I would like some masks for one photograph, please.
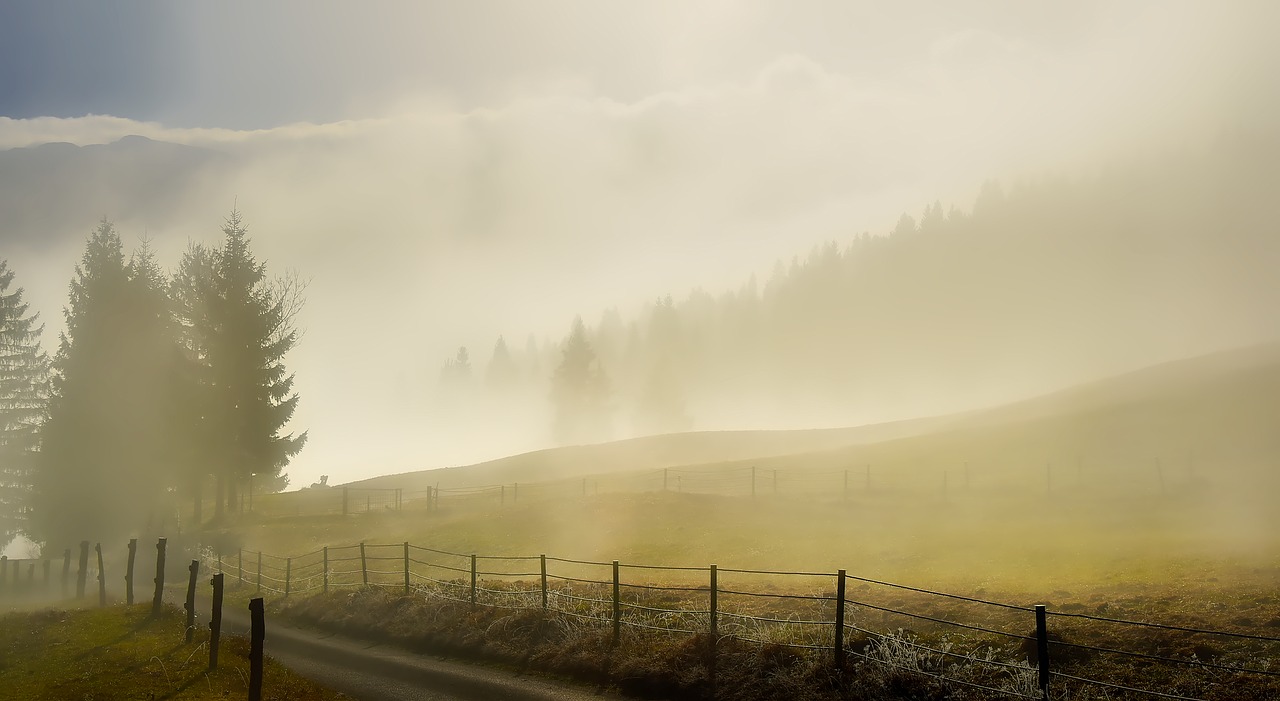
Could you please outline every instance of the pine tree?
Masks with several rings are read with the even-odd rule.
[[[587,332],[580,316],[574,322],[570,334],[563,347],[561,361],[552,378],[552,396],[555,412],[552,435],[562,444],[584,443],[608,439],[610,431],[609,387],[607,378],[587,338]]]
[[[183,354],[181,386],[186,393],[175,419],[183,428],[182,433],[186,439],[180,447],[179,463],[185,467],[179,477],[178,488],[193,501],[193,521],[199,524],[203,519],[204,483],[216,472],[216,464],[212,459],[218,452],[218,437],[212,420],[216,389],[209,366],[209,351],[214,335],[212,315],[217,295],[215,273],[216,250],[192,242],[188,247],[171,282],[170,291],[178,337]]]
[[[217,515],[221,515],[224,502],[229,508],[237,503],[239,486],[252,478],[255,486],[278,490],[288,483],[281,471],[305,444],[307,434],[281,434],[297,407],[298,395],[293,392],[294,375],[286,371],[283,358],[296,344],[299,336],[293,320],[301,304],[302,286],[294,279],[268,281],[265,264],[257,262],[251,251],[249,237],[239,212],[233,210],[223,225],[224,245],[213,254],[213,282],[204,335],[207,339],[206,370],[213,390],[207,417],[221,446],[216,455]]]
[[[499,336],[495,344],[491,358],[486,370],[485,379],[486,383],[491,390],[502,392],[512,390],[518,378],[519,370],[503,337]]]
[[[57,547],[91,536],[106,539],[136,532],[145,524],[163,517],[164,497],[172,483],[176,435],[174,379],[177,350],[164,277],[146,244],[126,264],[120,237],[106,219],[89,237],[81,264],[77,266],[65,312],[66,326],[55,362],[54,389],[33,484],[32,524],[38,539]]]
[[[25,510],[28,506],[34,462],[39,441],[39,429],[47,411],[49,372],[49,356],[40,348],[39,338],[43,328],[38,322],[38,314],[28,314],[29,306],[23,299],[23,288],[8,292],[15,276],[4,260],[0,260],[0,551],[25,527]]]

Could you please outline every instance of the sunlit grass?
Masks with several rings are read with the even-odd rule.
[[[0,618],[0,698],[32,700],[92,699],[106,701],[116,699],[174,699],[207,700],[245,697],[248,686],[248,640],[239,636],[223,637],[218,671],[208,672],[208,627],[198,626],[192,643],[185,643],[183,612],[168,606],[160,618],[150,619],[150,604],[75,610],[53,609],[30,612],[11,612]],[[300,677],[267,659],[264,664],[264,697],[280,701],[337,699],[342,697]]]

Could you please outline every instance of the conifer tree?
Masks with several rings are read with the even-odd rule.
[[[508,391],[513,388],[518,378],[519,370],[512,356],[503,336],[499,336],[495,344],[491,358],[486,370],[485,380],[489,388],[496,391]]]
[[[23,288],[9,289],[14,279],[14,272],[9,269],[6,261],[0,259],[0,550],[25,528],[25,511],[28,505],[34,462],[39,441],[39,429],[47,411],[49,372],[49,361],[39,342],[43,327],[38,324],[38,314],[28,314],[29,304],[23,300]]]
[[[563,347],[561,361],[552,378],[552,397],[555,412],[552,435],[561,444],[583,443],[608,439],[610,432],[609,386],[607,378],[587,337],[587,332],[580,316],[574,322],[570,334]]]
[[[265,264],[258,262],[251,251],[248,232],[238,211],[233,210],[223,226],[224,244],[213,255],[213,281],[204,335],[207,339],[206,371],[213,390],[207,417],[221,447],[216,454],[217,515],[221,514],[223,504],[234,506],[238,500],[238,488],[253,476],[255,488],[281,489],[288,481],[281,471],[304,446],[307,434],[282,433],[297,407],[298,395],[293,392],[294,376],[284,367],[284,357],[299,340],[294,318],[301,305],[301,286],[296,279],[267,280]]]
[[[149,522],[158,527],[168,507],[162,501],[171,484],[175,445],[180,438],[173,423],[177,350],[163,276],[146,244],[126,263],[120,238],[111,222],[104,220],[89,237],[81,264],[77,266],[65,312],[66,326],[55,361],[54,389],[33,483],[32,524],[37,538],[56,547],[91,536],[104,539],[135,532]]]

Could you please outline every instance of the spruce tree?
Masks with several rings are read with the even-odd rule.
[[[43,326],[38,324],[38,314],[28,314],[29,306],[24,300],[22,287],[9,291],[15,273],[9,269],[6,261],[0,259],[0,551],[25,527],[25,511],[28,505],[34,460],[38,451],[39,431],[47,410],[49,373],[49,361],[39,342]]]
[[[574,322],[570,334],[563,347],[561,361],[552,378],[552,398],[555,412],[552,435],[561,444],[584,443],[608,439],[610,432],[609,386],[607,378],[587,337],[587,332],[580,316]]]
[[[267,280],[265,263],[258,263],[251,250],[248,232],[238,211],[233,210],[223,226],[224,241],[213,257],[213,282],[207,323],[207,373],[213,389],[208,417],[221,445],[216,456],[217,514],[221,514],[224,501],[229,507],[237,504],[239,487],[253,477],[255,487],[278,490],[288,482],[281,471],[305,444],[307,434],[281,434],[296,409],[299,398],[293,391],[294,376],[286,371],[283,357],[295,346],[299,336],[293,320],[301,302],[301,288],[294,280]]]
[[[111,222],[104,220],[89,238],[81,264],[77,266],[65,312],[66,326],[54,364],[53,393],[34,480],[32,523],[37,538],[56,548],[91,536],[105,540],[135,532],[148,525],[159,531],[170,506],[163,500],[173,483],[174,446],[180,438],[174,421],[177,350],[164,277],[146,244],[126,263],[120,238]]]

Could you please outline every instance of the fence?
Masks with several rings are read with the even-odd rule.
[[[607,628],[616,646],[625,633],[704,636],[712,675],[718,647],[730,642],[776,646],[828,656],[837,673],[846,673],[850,661],[921,675],[946,685],[1000,697],[1048,699],[1050,689],[1083,698],[1090,687],[1110,699],[1116,695],[1201,701],[1191,694],[1208,674],[1219,685],[1254,677],[1280,686],[1280,672],[1269,668],[1280,652],[1280,638],[1242,631],[1215,630],[1134,620],[981,599],[835,572],[772,571],[706,567],[677,567],[569,559],[542,555],[508,557],[455,553],[405,543],[328,547],[290,558],[244,551],[209,563],[243,585],[285,596],[373,585],[463,605],[522,611],[539,611]],[[1175,682],[1193,690],[1147,688],[1122,676],[1107,680],[1090,677],[1088,662],[1095,654],[1151,665],[1172,665],[1201,675]],[[1176,656],[1151,645],[1153,632],[1198,651],[1210,649],[1202,640],[1225,639],[1243,644],[1238,650],[1218,651],[1214,660]],[[1124,638],[1111,633],[1089,637],[1081,624],[1117,627],[1139,631],[1131,649],[1086,641]]]
[[[331,487],[310,489],[259,496],[252,511],[267,516],[346,514],[408,510],[426,511],[498,507],[607,493],[674,492],[760,498],[791,497],[832,501],[932,494],[943,497],[985,493],[1060,495],[1084,494],[1100,488],[1107,494],[1121,493],[1160,495],[1197,492],[1211,472],[1197,472],[1194,459],[1174,469],[1174,461],[1119,459],[1107,461],[1098,456],[1087,463],[1079,456],[1031,466],[1002,462],[959,462],[948,466],[904,464],[859,464],[847,467],[761,467],[741,464],[707,467],[675,467],[593,474],[532,482],[489,484],[423,485],[424,477],[407,477],[402,488]],[[1106,480],[1090,480],[1098,474],[1106,474]]]

